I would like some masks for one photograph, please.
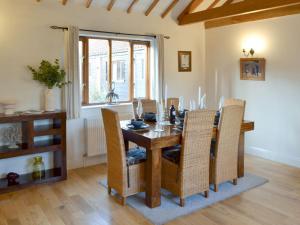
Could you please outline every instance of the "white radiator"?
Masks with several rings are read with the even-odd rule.
[[[106,146],[106,141],[104,127],[102,118],[101,113],[99,115],[89,118],[85,118],[84,121],[85,132],[86,148],[86,156],[89,157],[101,155],[103,155],[107,153]],[[133,111],[132,104],[125,104],[127,105],[122,105],[110,106],[111,109],[118,112],[120,121],[121,120],[129,120],[133,118],[134,116]]]
[[[102,118],[88,118],[84,119],[86,142],[87,156],[89,157],[106,154],[106,142],[104,129],[103,125]]]

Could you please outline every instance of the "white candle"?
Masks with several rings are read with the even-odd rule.
[[[216,68],[215,73],[215,94],[216,104],[218,101],[218,71]]]
[[[201,100],[201,86],[199,86],[198,91],[198,105],[200,108]]]
[[[167,106],[168,92],[168,87],[169,86],[165,85],[165,107],[167,110]]]

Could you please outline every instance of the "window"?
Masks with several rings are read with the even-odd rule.
[[[83,105],[101,104],[106,103],[106,95],[109,89],[110,88],[114,88],[119,97],[119,102],[128,102],[133,100],[133,98],[149,98],[150,93],[149,70],[149,49],[150,43],[141,41],[126,40],[104,39],[88,37],[81,37],[79,45],[79,53],[81,60],[80,67],[82,83],[82,87]]]

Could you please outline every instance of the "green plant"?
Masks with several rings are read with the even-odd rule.
[[[34,80],[38,81],[46,86],[50,89],[51,89],[56,86],[56,87],[60,88],[71,82],[65,82],[65,78],[66,74],[64,70],[60,68],[59,61],[57,58],[54,63],[54,64],[46,60],[42,60],[38,69],[34,69],[33,67],[29,66],[27,66],[32,73],[33,77],[33,81]]]

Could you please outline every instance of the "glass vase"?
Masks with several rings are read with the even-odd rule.
[[[33,169],[32,176],[34,180],[38,180],[46,178],[45,177],[45,164],[44,166],[43,158],[40,156],[36,156],[35,158],[34,156]]]

